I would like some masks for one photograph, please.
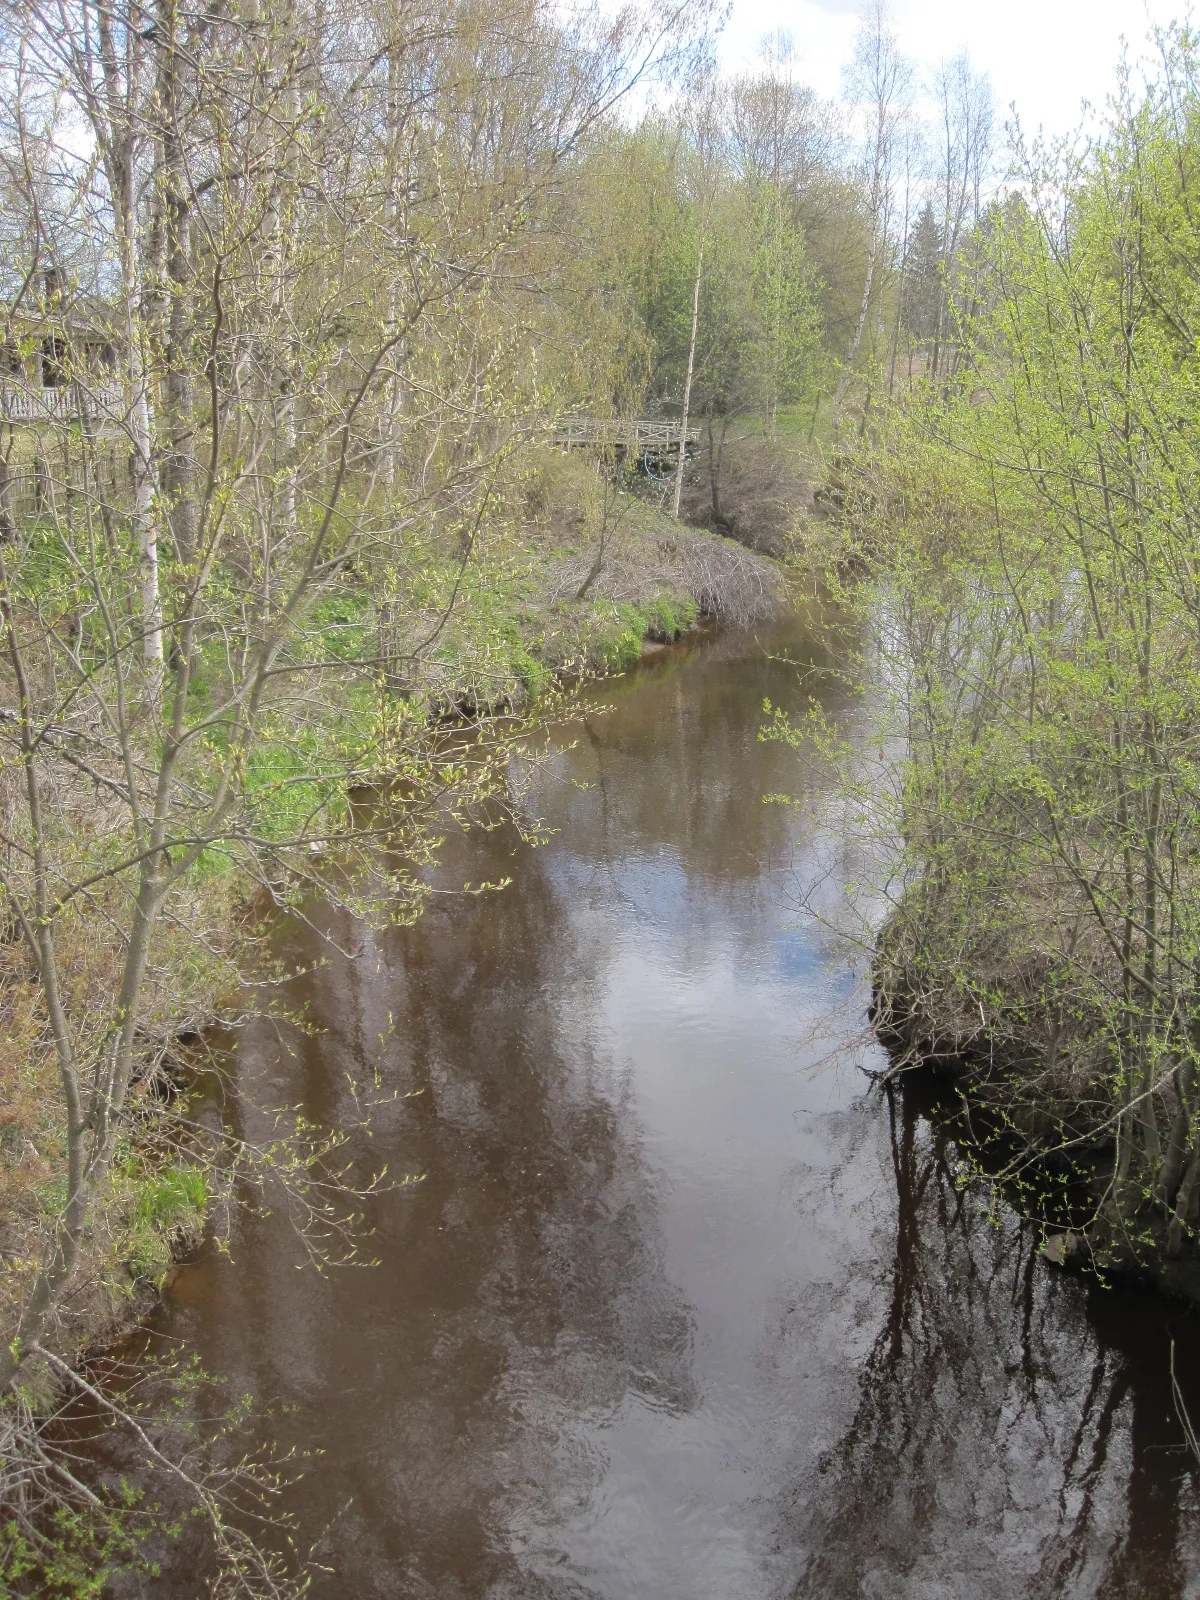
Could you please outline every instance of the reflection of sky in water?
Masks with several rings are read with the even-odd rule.
[[[560,891],[574,896],[573,920],[587,927],[586,945],[605,954],[599,994],[585,1013],[566,995],[559,1005],[559,1036],[580,1035],[577,1049],[602,1047],[631,1085],[643,1149],[656,1193],[662,1267],[690,1308],[695,1399],[685,1412],[673,1412],[632,1392],[603,1428],[604,1479],[566,1527],[522,1531],[525,1559],[546,1576],[568,1551],[570,1571],[598,1595],[758,1596],[774,1593],[768,1531],[757,1508],[772,1461],[782,1471],[811,1427],[811,1401],[798,1392],[786,1402],[795,1415],[782,1425],[778,1390],[763,1378],[774,1308],[787,1287],[835,1271],[844,1247],[829,1226],[795,1206],[796,1168],[812,1171],[841,1143],[850,1162],[863,1163],[848,1144],[862,1132],[845,1114],[864,1084],[851,1070],[806,1071],[832,1042],[813,1026],[821,1012],[852,991],[856,975],[833,963],[815,925],[804,926],[758,875],[721,876],[686,866],[682,851],[662,849],[603,862],[603,895],[588,897],[597,869],[592,859],[560,858],[553,873]]]
[[[385,1097],[369,1153],[426,1180],[372,1208],[380,1270],[315,1280],[294,1270],[297,1250],[279,1216],[245,1221],[233,1262],[212,1261],[185,1278],[169,1324],[237,1387],[296,1409],[275,1414],[285,1442],[323,1449],[290,1501],[306,1529],[333,1523],[313,1600],[793,1600],[1127,1597],[1182,1600],[1199,1592],[1194,1500],[1170,1426],[1161,1312],[1100,1313],[1084,1286],[1051,1277],[1011,1218],[996,1228],[956,1182],[952,1152],[919,1117],[915,1099],[866,1094],[861,997],[848,951],[796,913],[796,887],[815,874],[835,905],[845,879],[833,837],[822,837],[822,785],[786,751],[754,739],[764,692],[779,702],[795,675],[734,640],[660,674],[629,681],[537,781],[554,838],[532,853],[498,831],[452,844],[448,882],[513,875],[513,888],[484,900],[439,902],[415,928],[360,941],[361,959],[321,967],[304,990],[321,1029],[283,1054],[269,1030],[247,1036],[241,1062],[320,1121],[346,1114],[347,1076],[380,1059]],[[186,1569],[161,1589],[172,1600],[194,1600],[195,1573]],[[764,791],[804,790],[796,811],[761,805]]]
[[[631,855],[617,861],[580,858],[565,851],[554,861],[550,872],[561,894],[586,896],[601,889],[608,908],[619,911],[619,920],[608,932],[613,941],[653,942],[662,961],[687,963],[698,958],[695,942],[683,932],[702,926],[705,965],[731,968],[740,984],[760,988],[785,980],[796,980],[806,991],[792,996],[792,1003],[804,1006],[809,1001],[808,988],[815,983],[835,1001],[848,999],[860,977],[811,917],[798,921],[795,910],[757,879],[732,884],[688,873],[679,852],[662,846],[652,855]]]
[[[791,926],[779,930],[773,941],[774,954],[778,970],[788,978],[813,978],[821,970],[828,967],[829,955],[815,946],[810,931]],[[843,974],[853,987],[854,973]]]

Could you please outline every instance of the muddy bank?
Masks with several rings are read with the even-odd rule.
[[[972,987],[973,1006],[964,1005],[962,989],[930,983],[929,973],[908,962],[898,915],[882,930],[875,952],[870,1018],[874,1033],[889,1053],[889,1080],[924,1076],[952,1087],[952,1098],[942,1106],[947,1125],[987,1178],[1000,1184],[1007,1201],[1043,1231],[1042,1255],[1055,1267],[1145,1285],[1200,1307],[1200,1255],[1195,1240],[1196,1203],[1186,1204],[1184,1228],[1174,1227],[1178,1195],[1151,1191],[1134,1170],[1118,1171],[1118,1142],[1108,1096],[1059,1063],[1080,1055],[1084,1041],[1066,1041],[1022,1002],[1014,981],[1006,992],[993,980],[984,1001]]]

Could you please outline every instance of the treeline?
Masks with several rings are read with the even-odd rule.
[[[694,500],[692,509],[722,527],[722,465],[731,423],[777,440],[783,412],[785,435],[805,444],[841,442],[867,427],[873,404],[896,398],[919,380],[953,378],[964,355],[963,326],[980,312],[977,281],[988,238],[1002,218],[995,192],[995,131],[990,86],[963,55],[942,64],[926,88],[933,116],[920,115],[917,72],[902,53],[885,5],[865,7],[842,103],[825,102],[804,84],[787,34],[766,40],[758,69],[726,81],[701,72],[667,112],[609,130],[574,181],[583,258],[572,304],[575,333],[591,325],[615,363],[601,392],[578,387],[581,403],[683,414],[705,428],[708,506]]]
[[[874,674],[907,751],[894,792],[862,777],[867,809],[901,845],[892,906],[877,952],[879,1023],[918,1058],[934,1057],[972,1070],[1007,1140],[1004,1174],[1030,1184],[1039,1205],[1062,1176],[1086,1176],[1091,1201],[1056,1253],[1093,1251],[1103,1264],[1141,1267],[1194,1294],[1193,1248],[1200,1201],[1200,886],[1198,863],[1200,365],[1196,337],[1200,306],[1200,62],[1192,36],[1181,29],[1161,37],[1161,71],[1142,93],[1125,82],[1103,139],[1085,150],[1024,148],[1012,197],[973,231],[969,273],[952,283],[947,312],[955,352],[948,366],[935,357],[909,400],[877,419],[878,434],[847,469],[849,515],[841,560],[873,574],[854,594],[874,622]]]

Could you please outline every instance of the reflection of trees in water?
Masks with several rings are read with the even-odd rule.
[[[587,717],[569,760],[570,778],[595,787],[587,793],[557,785],[549,798],[557,825],[570,825],[574,849],[582,856],[646,854],[663,845],[675,853],[688,873],[741,881],[759,876],[763,862],[786,851],[796,822],[785,808],[760,804],[763,793],[793,792],[815,778],[787,747],[759,741],[764,699],[800,710],[811,692],[833,713],[847,704],[846,690],[831,675],[829,657],[817,640],[798,639],[793,629],[778,640],[766,629],[757,644],[735,635],[717,639],[679,670],[672,664],[640,674],[635,692],[620,700],[618,714]],[[598,694],[611,703],[621,686],[601,685]],[[785,643],[795,665],[771,655]]]
[[[374,1201],[367,1219],[380,1267],[317,1280],[294,1271],[297,1253],[274,1218],[243,1226],[232,1263],[209,1269],[210,1286],[168,1319],[168,1330],[192,1340],[211,1369],[230,1372],[234,1388],[298,1407],[267,1424],[285,1442],[325,1452],[288,1498],[304,1529],[315,1534],[340,1510],[321,1550],[336,1573],[313,1591],[333,1596],[567,1595],[574,1590],[529,1577],[521,1556],[522,1530],[554,1523],[591,1493],[604,1465],[593,1444],[597,1426],[633,1391],[666,1410],[692,1406],[691,1320],[662,1271],[655,1237],[655,1208],[626,1094],[604,1061],[563,1057],[557,1009],[594,952],[579,949],[539,854],[525,851],[514,887],[499,896],[441,902],[414,928],[374,937],[361,930],[355,959],[334,956],[298,985],[323,1033],[290,1041],[297,1060],[281,1062],[266,1037],[242,1047],[242,1074],[304,1089],[306,1109],[333,1123],[352,1112],[347,1073],[365,1085],[380,1062],[373,1137],[354,1147],[365,1168],[385,1159],[393,1173],[426,1173],[419,1186]],[[446,881],[500,877],[514,840],[501,830],[453,845]],[[194,1592],[179,1575],[175,1594]]]
[[[355,1120],[348,1078],[369,1087],[373,1062],[381,1063],[373,1139],[353,1148],[366,1176],[383,1159],[394,1173],[426,1173],[418,1188],[375,1202],[367,1218],[380,1268],[318,1280],[295,1271],[298,1253],[279,1218],[240,1227],[232,1263],[209,1264],[184,1281],[167,1329],[194,1342],[208,1366],[265,1403],[295,1405],[266,1424],[285,1443],[322,1451],[288,1501],[313,1536],[338,1514],[320,1552],[338,1574],[315,1593],[418,1596],[574,1594],[571,1580],[537,1578],[553,1560],[540,1541],[585,1505],[603,1472],[603,1426],[629,1394],[669,1412],[693,1405],[690,1319],[659,1261],[654,1206],[627,1091],[593,1050],[593,1021],[612,948],[605,935],[643,864],[663,845],[677,863],[660,888],[689,897],[680,918],[704,948],[703,923],[724,914],[719,883],[746,884],[787,840],[792,820],[756,797],[795,780],[793,757],[756,739],[763,697],[796,698],[796,671],[734,641],[640,683],[614,716],[593,715],[545,794],[552,824],[566,831],[570,848],[531,852],[504,829],[451,842],[440,881],[449,887],[514,874],[513,887],[496,897],[436,901],[416,927],[384,935],[342,926],[330,930],[355,947],[352,960],[297,932],[294,956],[327,962],[295,987],[319,1033],[290,1035],[286,1055],[265,1026],[243,1041],[239,1068],[253,1099],[296,1104],[326,1126]],[[591,920],[586,878],[598,869],[606,881]],[[193,1593],[194,1567],[174,1592]]]
[[[1184,1313],[1163,1301],[1056,1277],[1037,1258],[1032,1230],[986,1216],[975,1193],[955,1184],[954,1144],[924,1121],[917,1088],[888,1101],[897,1199],[896,1237],[884,1314],[859,1374],[857,1407],[848,1428],[794,1492],[785,1542],[809,1553],[796,1596],[1028,1596],[1181,1597],[1195,1593],[1200,1561],[1194,1520],[1197,1488],[1172,1410],[1167,1363],[1169,1323],[1183,1325]]]

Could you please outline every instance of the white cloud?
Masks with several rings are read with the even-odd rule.
[[[1186,11],[1186,0],[894,0],[893,13],[903,49],[927,76],[939,60],[966,48],[977,71],[987,71],[1003,118],[1014,101],[1023,126],[1032,133],[1041,124],[1049,134],[1067,133],[1079,124],[1082,100],[1100,108],[1114,87],[1124,36],[1133,60],[1148,56],[1147,34],[1153,24],[1163,24]],[[765,35],[782,27],[793,36],[800,74],[827,96],[840,94],[842,68],[850,56],[859,8],[856,0],[734,0],[720,55],[729,70],[751,64]]]

